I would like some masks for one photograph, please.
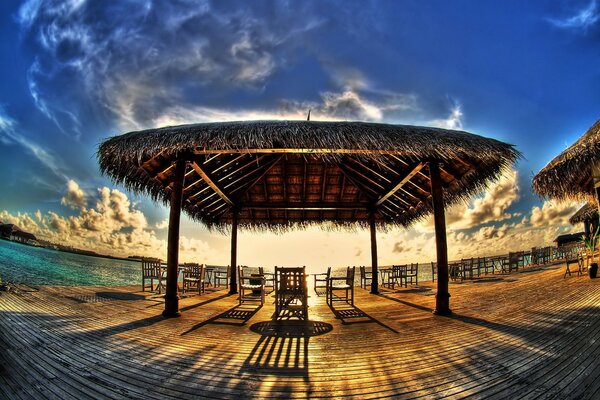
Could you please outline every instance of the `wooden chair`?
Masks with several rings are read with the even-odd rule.
[[[407,286],[409,282],[409,280],[411,285],[419,286],[418,285],[418,274],[419,264],[417,263],[412,263],[407,267],[405,275],[405,283]]]
[[[189,263],[184,263],[183,276],[183,293],[192,289],[196,289],[200,295],[202,293],[205,291],[205,264]]]
[[[361,266],[359,267],[360,271],[360,284],[361,288],[363,288],[367,289],[370,287],[372,280],[372,271],[367,271],[365,266]]]
[[[142,291],[145,291],[148,287],[146,284],[146,280],[150,280],[150,284],[149,288],[151,292],[155,290],[154,284],[154,280],[158,280],[157,289],[160,283],[160,270],[161,260],[154,258],[142,258]]]
[[[313,275],[314,279],[314,290],[317,295],[319,295],[319,293],[317,289],[326,289],[327,287],[327,281],[331,274],[331,267],[328,267],[327,272],[325,273],[321,273],[315,274]]]
[[[274,319],[287,319],[295,317],[301,320],[308,320],[308,300],[305,267],[279,267],[275,266],[275,310]]]
[[[250,301],[260,301],[261,307],[264,305],[265,295],[265,279],[264,275],[260,274],[249,275],[245,274],[246,267],[238,266],[239,294],[239,302],[240,306],[243,302]],[[259,291],[259,297],[255,296]]]
[[[567,275],[571,276],[572,272],[576,272],[578,276],[579,276],[583,275],[584,263],[585,263],[584,258],[581,254],[580,254],[573,258],[568,258],[566,261],[566,268],[565,273],[563,276],[563,280]],[[574,264],[578,267],[576,271],[571,271],[570,267]]]
[[[229,286],[231,267],[227,265],[226,271],[220,270],[214,270],[214,274],[213,276],[214,282],[214,286],[216,287],[220,287],[222,282],[226,288]]]
[[[397,283],[401,288],[402,286],[407,287],[406,272],[407,274],[408,265],[393,265],[392,268],[390,278],[388,284],[388,288],[394,289]]]
[[[344,277],[328,277],[326,295],[327,303],[331,306],[333,305],[333,301],[344,301],[349,304],[354,305],[354,288],[355,266],[351,267],[347,267],[346,276]],[[344,291],[344,297],[336,295],[334,300],[334,291],[338,292],[340,291]]]
[[[274,273],[269,272],[265,272],[265,271],[264,267],[259,267],[259,274],[264,276],[265,284],[265,288],[268,287],[272,288],[271,289],[271,293],[274,289],[275,287],[275,277]]]

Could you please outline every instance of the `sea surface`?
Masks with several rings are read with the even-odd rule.
[[[128,261],[89,256],[30,246],[4,240],[0,240],[0,277],[4,280],[16,283],[22,283],[34,285],[77,285],[82,286],[87,285],[114,286],[140,284],[141,280],[141,267],[139,261]]]
[[[4,240],[0,240],[0,277],[6,281],[34,285],[116,286],[141,284],[141,261],[131,261],[89,256],[30,246]],[[429,263],[420,264],[419,273],[419,281],[431,280],[431,268]],[[345,268],[336,268],[333,273],[338,276],[345,274]],[[319,272],[325,272],[325,268],[316,270],[308,268],[308,273]],[[360,273],[357,266],[355,273],[357,284],[359,281]],[[307,284],[312,287],[313,280],[310,276]]]

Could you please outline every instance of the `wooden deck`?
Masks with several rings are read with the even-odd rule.
[[[159,315],[164,307],[160,297],[138,292],[139,288],[89,287],[42,287],[36,290],[0,294],[0,398],[132,398],[333,397],[354,396],[365,398],[396,396],[403,398],[600,398],[600,279],[593,281],[586,276],[563,279],[563,266],[451,285],[453,318],[432,316],[433,293],[427,286],[372,295],[359,288],[355,308],[341,307],[336,314],[311,290],[309,315],[314,322],[307,330],[291,326],[274,336],[268,323],[273,312],[272,297],[258,312],[251,307],[237,307],[236,298],[220,291],[182,299],[182,318],[166,320]]]

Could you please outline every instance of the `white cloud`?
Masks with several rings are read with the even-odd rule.
[[[82,209],[86,207],[86,195],[83,191],[75,181],[71,179],[67,183],[67,190],[61,200],[61,204],[65,205],[74,209]]]
[[[448,226],[453,229],[466,229],[474,227],[490,222],[497,222],[513,218],[515,215],[507,212],[510,206],[514,204],[519,198],[518,175],[517,170],[511,169],[506,172],[499,181],[494,184],[486,191],[482,197],[476,198],[466,205],[460,204],[454,206],[448,209],[446,218]]]
[[[600,18],[600,12],[598,8],[597,0],[591,0],[588,6],[577,11],[575,15],[567,18],[559,19],[549,18],[548,21],[553,25],[559,28],[566,29],[580,29],[585,31],[596,24]]]
[[[435,119],[428,122],[427,125],[446,129],[461,130],[463,129],[462,119],[464,115],[460,104],[456,102],[452,102],[454,103],[447,118],[443,119]]]
[[[133,205],[125,194],[116,189],[102,188],[98,189],[98,198],[93,208],[85,208],[83,198],[79,197],[83,192],[75,181],[70,181],[65,194],[63,204],[79,207],[79,214],[68,217],[64,217],[51,210],[44,214],[38,210],[32,216],[27,213],[11,214],[5,210],[0,212],[0,221],[13,223],[43,239],[66,245],[118,256],[139,255],[154,256],[166,259],[167,244],[165,240],[158,238],[155,231],[148,227],[145,215]],[[181,261],[222,262],[222,254],[214,250],[206,241],[182,236],[180,241]]]
[[[567,202],[561,202],[545,201],[541,207],[535,206],[532,208],[530,217],[528,218],[528,222],[535,227],[542,227],[552,225],[566,225],[569,219],[582,205],[581,203]]]

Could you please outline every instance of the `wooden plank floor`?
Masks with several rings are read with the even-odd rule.
[[[453,318],[432,316],[435,297],[429,285],[372,295],[357,288],[356,307],[338,306],[334,313],[324,302],[324,298],[311,291],[309,314],[319,335],[303,337],[295,334],[272,336],[255,332],[267,326],[273,311],[272,298],[259,311],[251,306],[237,307],[237,299],[221,290],[186,298],[181,301],[182,318],[162,319],[162,298],[129,287],[43,287],[0,294],[0,398],[18,399],[39,398],[75,399],[92,398],[265,398],[344,397],[377,398],[395,396],[402,398],[600,398],[600,280],[590,280],[587,276],[562,279],[563,265],[545,269],[450,285]]]

